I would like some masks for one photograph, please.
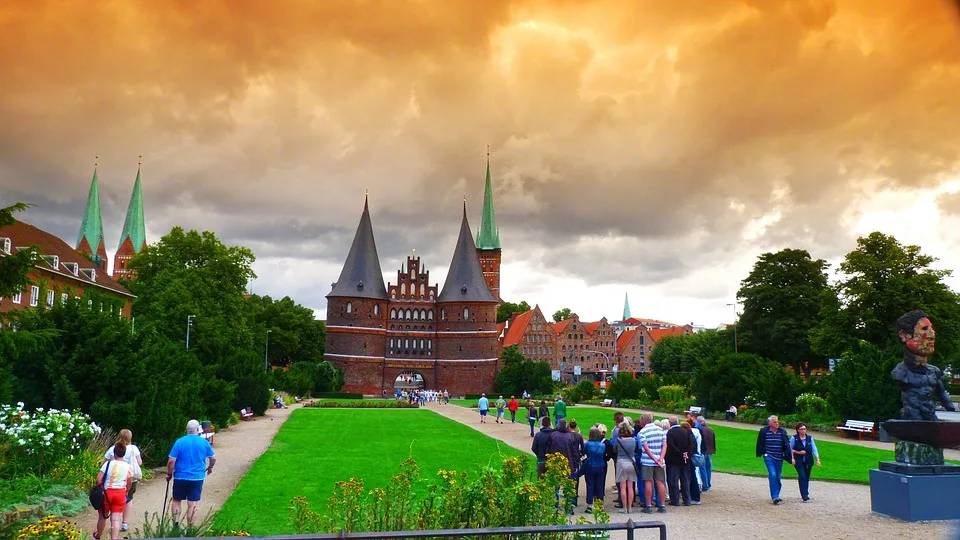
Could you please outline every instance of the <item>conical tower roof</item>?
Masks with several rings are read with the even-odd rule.
[[[624,304],[622,319],[621,320],[625,321],[632,318],[629,301],[628,293],[625,293],[625,297]]]
[[[485,250],[500,249],[501,247],[498,229],[496,225],[494,204],[490,168],[489,154],[488,153],[487,162],[481,225],[480,230],[477,236],[476,245],[478,249]]]
[[[363,212],[352,244],[344,266],[338,279],[328,297],[368,298],[373,299],[387,300],[388,296],[384,284],[373,232],[368,206],[368,202],[365,197]]]
[[[466,204],[464,203],[462,222],[458,240],[444,285],[438,297],[438,302],[498,302],[489,289],[484,278],[466,214]]]
[[[118,251],[122,246],[129,237],[135,253],[139,253],[146,245],[144,213],[141,183],[141,173],[139,165],[132,194],[129,202],[126,216],[118,246]]]
[[[98,182],[98,173],[95,167],[89,191],[84,214],[81,225],[76,246],[78,251],[85,238],[87,244],[92,251],[92,255],[98,255],[104,243],[104,239],[100,200]]]

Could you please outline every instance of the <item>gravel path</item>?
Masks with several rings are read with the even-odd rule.
[[[869,486],[817,481],[815,472],[811,485],[811,502],[802,503],[795,480],[785,480],[783,491],[784,503],[778,506],[771,505],[766,478],[714,473],[712,489],[702,495],[702,506],[670,507],[667,514],[611,514],[611,522],[625,522],[629,516],[635,521],[660,520],[666,524],[669,539],[774,539],[778,540],[841,539],[944,539],[949,537],[953,523],[929,522],[908,523],[871,513]],[[526,452],[530,452],[529,424],[513,424],[479,423],[479,414],[474,410],[452,405],[442,406],[431,404],[430,409]],[[655,529],[636,533],[638,539],[658,537]],[[585,505],[582,497],[575,518],[580,516]],[[606,486],[615,485],[611,468]],[[612,538],[626,538],[625,532],[618,532]],[[764,470],[763,463],[757,460],[758,471]],[[612,501],[612,490],[607,489],[608,500]],[[581,482],[581,495],[586,486]]]

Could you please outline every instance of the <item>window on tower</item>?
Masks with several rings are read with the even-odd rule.
[[[348,314],[352,313],[352,304],[351,302],[347,302],[345,308],[345,312]]]

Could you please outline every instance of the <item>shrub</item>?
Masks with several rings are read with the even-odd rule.
[[[796,397],[800,393],[801,379],[795,374],[784,366],[776,362],[765,360],[759,363],[758,369],[747,378],[752,388],[751,394],[756,396],[758,402],[762,402],[767,409],[779,414],[788,414],[794,412],[796,405]]]
[[[606,392],[606,396],[619,402],[635,399],[639,396],[642,383],[640,379],[636,379],[632,374],[623,372],[618,374],[609,384]]]
[[[88,449],[61,460],[51,471],[51,478],[57,482],[84,489],[88,488],[94,484],[102,462],[104,453],[99,451],[95,452]]]
[[[674,403],[687,399],[687,394],[685,388],[678,385],[666,385],[658,388],[657,390],[658,396],[660,401],[666,403]]]
[[[17,461],[30,470],[43,474],[47,473],[58,461],[79,451],[102,430],[88,416],[77,411],[72,412],[53,409],[46,411],[40,408],[33,412],[25,411],[23,402],[19,402],[15,407],[7,405],[0,407],[0,436],[7,437],[14,448]]]
[[[314,397],[319,398],[329,398],[352,399],[363,399],[363,393],[336,392],[319,392],[314,395]]]
[[[889,374],[900,358],[886,354],[876,347],[861,341],[856,351],[845,353],[830,378],[830,393],[827,399],[834,411],[842,417],[861,420],[882,421],[899,416],[900,402],[900,390]]]
[[[418,404],[405,401],[395,400],[379,400],[377,401],[350,401],[346,402],[328,401],[318,401],[304,405],[305,407],[316,408],[371,408],[376,409],[399,408],[419,408]]]
[[[577,403],[600,395],[600,390],[596,387],[592,381],[585,380],[572,387],[568,387],[563,394],[567,400],[573,403]]]
[[[708,358],[704,360],[700,368],[695,372],[693,386],[694,392],[701,404],[705,404],[709,410],[720,411],[725,410],[732,404],[743,404],[745,398],[752,388],[751,379],[754,374],[760,371],[765,360],[758,355],[745,353],[726,354],[718,358]]]
[[[812,393],[803,393],[796,397],[796,405],[798,413],[802,415],[822,415],[830,412],[830,407],[828,402],[824,399]]]
[[[53,515],[48,515],[35,524],[30,524],[25,526],[20,529],[17,535],[17,540],[52,539],[80,540],[82,533],[77,527],[68,521],[60,519]]]

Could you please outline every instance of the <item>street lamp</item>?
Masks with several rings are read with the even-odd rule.
[[[188,315],[187,317],[187,321],[186,344],[186,348],[189,349],[190,343],[190,330],[192,326],[192,321],[195,317],[195,315]]]
[[[269,372],[268,352],[269,348],[269,336],[272,330],[268,329],[266,332],[265,355],[265,373]]]
[[[725,305],[729,306],[733,306],[734,310],[734,321],[733,328],[734,326],[735,348],[735,353],[738,353],[738,348],[737,325],[737,319],[738,315],[737,310],[737,304],[736,299],[733,304],[729,303]]]

